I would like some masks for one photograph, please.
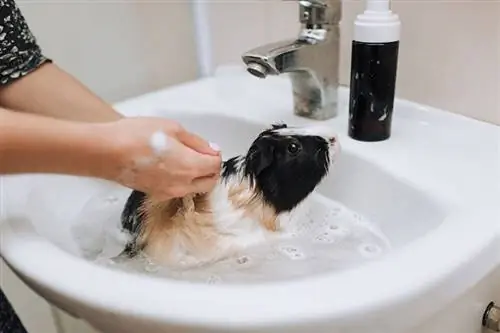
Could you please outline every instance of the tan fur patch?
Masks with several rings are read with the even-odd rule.
[[[236,184],[229,187],[228,194],[228,199],[236,209],[240,209],[244,211],[244,215],[249,218],[255,219],[266,229],[270,231],[277,231],[279,228],[276,211],[272,207],[264,203],[261,197],[254,194],[254,192],[248,190],[249,188],[249,184],[245,182],[245,183]]]
[[[141,213],[144,217],[144,222],[137,242],[139,246],[144,246],[143,251],[159,263],[171,265],[175,265],[182,261],[186,264],[198,264],[216,260],[221,256],[227,255],[231,249],[221,250],[219,243],[223,237],[218,230],[209,199],[210,194],[203,194],[199,195],[188,196],[159,203],[148,199],[141,207]],[[261,197],[249,190],[249,184],[245,182],[229,186],[228,191],[228,199],[235,209],[243,211],[245,217],[258,221],[267,231],[278,231],[277,214],[273,208],[263,202]]]
[[[209,257],[210,249],[215,249],[218,237],[218,233],[215,226],[207,195],[197,195],[174,199],[160,203],[155,203],[148,201],[141,207],[145,217],[143,227],[138,241],[146,246],[143,251],[161,263],[176,264],[178,258],[173,256],[180,253],[183,256],[201,259]]]

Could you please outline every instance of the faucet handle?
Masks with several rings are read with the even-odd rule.
[[[299,0],[299,4],[303,7],[310,8],[325,8],[328,6],[321,0]]]
[[[340,21],[341,12],[341,8],[342,0],[292,0],[298,2],[300,7],[299,18],[301,23],[310,26],[318,26],[336,24]],[[290,0],[284,0],[289,2]]]

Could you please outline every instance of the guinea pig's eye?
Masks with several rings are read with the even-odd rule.
[[[288,150],[291,154],[295,154],[299,152],[300,148],[299,144],[298,144],[294,142],[288,145]]]

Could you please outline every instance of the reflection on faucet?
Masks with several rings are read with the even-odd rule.
[[[264,78],[268,75],[279,75],[285,73],[289,74],[292,84],[294,103],[294,113],[300,116],[318,120],[324,120],[332,118],[338,114],[337,105],[337,93],[339,81],[340,29],[339,24],[341,16],[341,0],[300,0],[300,21],[302,25],[298,38],[293,40],[287,40],[262,46],[246,52],[242,57],[249,73],[260,78]]]

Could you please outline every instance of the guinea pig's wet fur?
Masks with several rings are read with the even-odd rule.
[[[316,187],[328,173],[340,147],[337,138],[327,127],[289,127],[285,124],[273,124],[270,128],[260,133],[253,142],[245,155],[236,156],[223,162],[220,180],[211,192],[172,199],[161,203],[153,202],[143,192],[133,191],[129,196],[122,213],[122,227],[132,235],[131,241],[126,245],[123,255],[133,257],[141,251],[157,263],[172,266],[196,266],[220,260],[234,254],[248,246],[254,245],[280,234],[280,217],[290,212],[312,193]]]

